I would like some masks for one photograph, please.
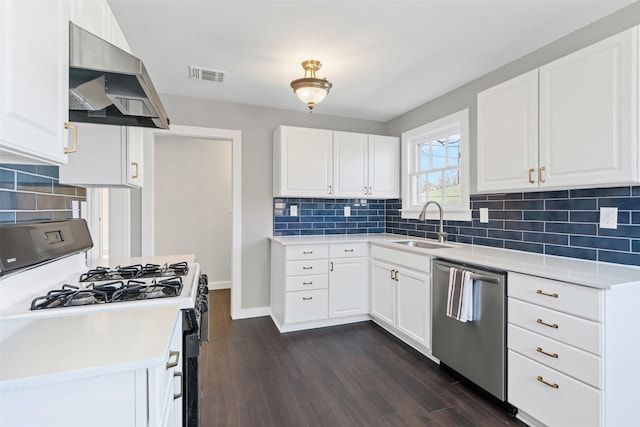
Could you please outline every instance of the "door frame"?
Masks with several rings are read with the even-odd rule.
[[[141,231],[143,256],[153,256],[155,243],[154,229],[155,219],[153,207],[154,203],[153,196],[154,192],[153,165],[155,153],[155,136],[180,136],[190,138],[195,138],[225,140],[231,141],[232,147],[232,241],[231,256],[232,260],[231,275],[231,305],[230,310],[232,319],[241,317],[241,289],[242,253],[241,176],[241,131],[233,130],[176,125],[171,125],[171,129],[167,130],[159,129],[145,129],[144,136],[144,185],[141,190],[142,208],[141,206],[142,222]]]

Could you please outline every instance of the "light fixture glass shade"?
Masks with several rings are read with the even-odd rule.
[[[301,63],[305,71],[305,77],[292,81],[290,85],[300,100],[306,104],[311,111],[314,106],[325,98],[332,86],[332,83],[325,79],[316,78],[315,73],[321,66],[320,62],[316,60],[308,60]]]

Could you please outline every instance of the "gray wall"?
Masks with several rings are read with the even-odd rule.
[[[519,59],[404,114],[388,122],[386,128],[387,134],[399,136],[403,132],[465,108],[470,108],[471,164],[470,172],[473,180],[471,190],[472,194],[476,192],[475,178],[476,174],[475,162],[476,156],[476,94],[481,91],[543,65],[624,30],[640,24],[640,1],[639,1],[568,35]]]
[[[243,309],[270,306],[270,262],[268,238],[272,233],[273,228],[272,183],[272,134],[277,125],[286,125],[330,129],[377,134],[385,134],[385,125],[377,122],[343,118],[305,112],[302,102],[298,112],[168,95],[163,95],[162,99],[172,124],[238,130],[242,132],[242,296],[241,305]]]

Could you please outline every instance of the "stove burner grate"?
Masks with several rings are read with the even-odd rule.
[[[106,292],[93,289],[80,289],[75,286],[66,284],[60,289],[49,291],[46,295],[35,298],[31,304],[31,310],[35,310],[53,308],[86,305],[105,303],[110,302]]]
[[[113,280],[126,280],[144,278],[169,277],[176,276],[182,276],[187,274],[189,269],[187,262],[179,262],[179,263],[159,265],[157,264],[149,264],[143,265],[139,264],[127,266],[119,266],[112,268],[103,267],[99,266],[81,275],[79,279],[80,282],[87,282]]]

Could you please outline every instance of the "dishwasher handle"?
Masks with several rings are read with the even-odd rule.
[[[500,283],[500,280],[494,277],[480,274],[472,273],[471,275],[471,279],[474,280],[486,282],[496,283],[496,284]],[[436,268],[440,269],[439,270],[448,272],[451,270],[450,269],[439,264],[434,264]]]

